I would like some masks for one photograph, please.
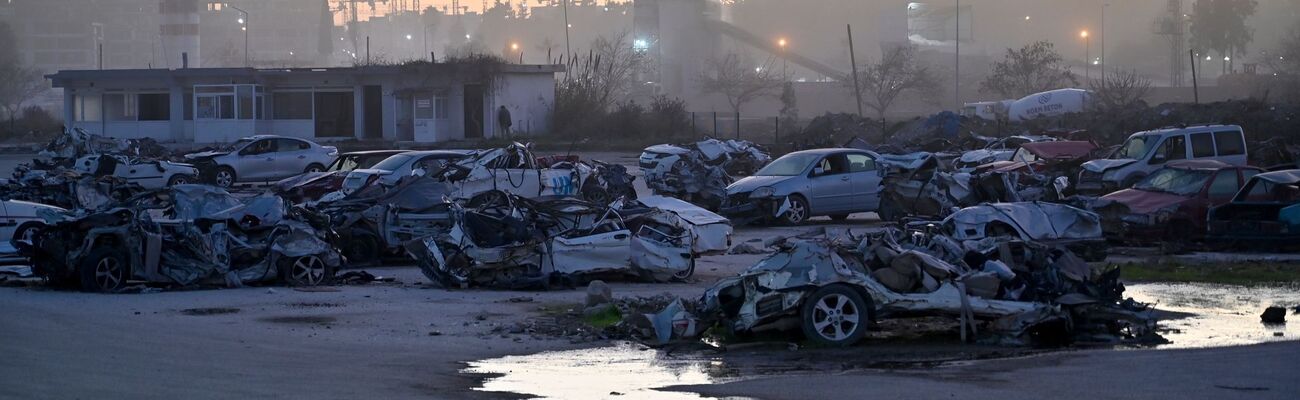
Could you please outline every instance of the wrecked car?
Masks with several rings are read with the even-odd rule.
[[[634,198],[633,178],[620,166],[604,163],[564,162],[556,163],[548,168],[540,165],[527,145],[515,143],[505,147],[481,151],[458,161],[445,164],[443,169],[428,175],[452,185],[453,192],[450,197],[454,199],[470,199],[475,204],[496,202],[501,199],[485,198],[479,195],[495,197],[503,192],[531,198],[546,196],[579,196],[594,202],[605,203],[621,197]]]
[[[1234,125],[1208,125],[1180,128],[1172,128],[1134,133],[1107,159],[1092,160],[1084,163],[1075,186],[1077,193],[1092,195],[1100,195],[1131,187],[1151,173],[1172,161],[1185,160],[1215,160],[1232,165],[1247,166],[1247,151],[1242,127]]]
[[[699,217],[684,218],[682,210],[674,211],[630,204],[608,207],[570,197],[555,197],[532,200],[510,194],[501,194],[499,202],[479,207],[465,207],[455,203],[448,203],[451,227],[435,235],[408,242],[406,248],[417,260],[422,272],[432,281],[446,287],[484,286],[513,289],[549,287],[553,284],[571,285],[577,281],[604,274],[631,276],[654,281],[689,278],[694,271],[697,242],[695,234],[711,229],[708,224],[696,225],[690,221],[705,221]],[[712,246],[716,239],[706,239],[700,247]],[[695,212],[708,212],[697,208]]]
[[[1236,166],[1213,160],[1185,160],[1170,163],[1140,181],[1131,188],[1109,194],[1094,201],[1090,207],[1102,216],[1103,232],[1108,239],[1139,243],[1162,242],[1190,242],[1202,239],[1206,231],[1206,220],[1209,209],[1227,203],[1242,188],[1242,183],[1263,171],[1257,168]]]
[[[1013,154],[1024,144],[1057,140],[1049,136],[1011,136],[1004,138],[996,139],[982,149],[967,151],[953,162],[953,167],[958,170],[969,170],[983,165],[1001,161],[1009,161],[1013,159]]]
[[[696,162],[715,167],[721,167],[726,174],[745,176],[753,173],[771,161],[771,157],[767,151],[754,143],[743,140],[721,140],[710,138],[690,145],[677,145],[663,144],[647,147],[639,157],[639,166],[642,170],[649,171],[663,172],[679,161]]]
[[[937,226],[944,235],[958,241],[976,241],[990,239],[1012,239],[1067,247],[1088,261],[1102,261],[1106,255],[1100,217],[1095,213],[1067,205],[1043,202],[1024,202],[1020,203],[998,203],[967,207],[959,210],[940,222],[912,222],[910,227]]]
[[[1208,239],[1219,243],[1238,246],[1273,248],[1294,248],[1296,241],[1300,236],[1300,170],[1293,169],[1258,174],[1252,177],[1229,203],[1213,208],[1208,212]]]
[[[726,199],[720,213],[741,224],[756,221],[777,221],[792,225],[801,224],[811,217],[825,215],[835,220],[843,220],[853,213],[875,211],[880,203],[882,174],[877,169],[878,155],[869,151],[839,148],[798,151],[785,155],[755,173],[728,186]]]
[[[985,326],[1004,342],[1064,342],[1104,334],[1122,338],[1149,332],[1154,326],[1149,307],[1123,301],[1118,269],[1098,274],[1067,250],[1021,242],[987,242],[962,249],[969,257],[948,262],[916,244],[899,240],[897,231],[888,230],[859,239],[847,235],[796,238],[781,244],[778,251],[733,278],[723,279],[707,290],[700,301],[699,318],[705,328],[715,322],[732,333],[798,328],[810,341],[829,346],[848,346],[860,341],[877,320],[895,316],[940,315],[959,317],[964,340],[968,328],[976,334],[976,320],[992,321]]]
[[[152,138],[130,139],[119,139],[97,135],[80,128],[73,128],[56,137],[41,151],[39,155],[57,160],[74,160],[90,154],[116,154],[135,158],[158,159],[167,157],[167,150]]]
[[[347,174],[353,170],[369,168],[391,156],[406,152],[405,150],[374,150],[343,153],[323,171],[317,172],[308,172],[278,181],[273,186],[274,191],[297,203],[310,200],[316,200],[327,193],[340,190]]]
[[[74,162],[75,168],[79,171],[96,177],[109,176],[119,177],[131,183],[137,184],[146,189],[156,189],[170,186],[194,183],[198,175],[198,170],[192,165],[161,160],[149,160],[133,158],[122,155],[110,154],[93,154],[81,157]]]
[[[338,155],[337,147],[323,146],[311,141],[298,138],[270,135],[258,135],[240,139],[219,149],[187,154],[185,159],[199,169],[201,181],[211,183],[219,187],[228,187],[241,182],[270,182],[290,177],[306,172],[322,172],[333,162]]]
[[[361,189],[366,186],[376,184],[387,186],[394,186],[400,179],[414,175],[420,176],[443,169],[446,164],[459,161],[475,152],[466,150],[434,150],[430,151],[414,151],[393,155],[381,161],[370,167],[357,169],[347,172],[340,189],[346,192],[352,192]]]
[[[32,262],[33,272],[57,284],[67,282],[93,292],[117,292],[125,288],[130,280],[181,286],[212,284],[235,287],[250,283],[278,281],[297,286],[327,284],[343,260],[332,244],[334,240],[326,219],[304,208],[290,206],[282,197],[267,194],[244,200],[215,187],[199,185],[178,185],[167,189],[146,192],[110,208],[86,214],[44,214],[47,225],[36,232],[29,243],[19,242],[20,251]]]
[[[0,219],[5,223],[0,223],[0,241],[10,237],[12,242],[25,241],[30,242],[34,233],[45,226],[45,220],[39,214],[52,212],[57,213],[67,212],[62,208],[54,206],[18,200],[4,200],[0,205]]]

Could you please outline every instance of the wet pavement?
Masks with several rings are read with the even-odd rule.
[[[484,376],[480,391],[514,393],[542,399],[596,399],[611,398],[696,399],[709,398],[692,393],[661,391],[656,389],[674,386],[726,383],[750,378],[814,372],[831,374],[863,369],[929,368],[980,359],[1012,357],[1042,352],[1023,348],[953,344],[945,344],[867,343],[851,349],[818,349],[791,351],[780,346],[737,354],[724,354],[716,349],[665,351],[630,343],[618,343],[596,348],[513,356],[470,362],[462,372]],[[1290,319],[1298,319],[1293,310],[1300,302],[1300,286],[1240,286],[1190,283],[1139,283],[1128,285],[1127,295],[1183,318],[1161,321],[1160,333],[1169,343],[1141,348],[1137,350],[1221,347],[1300,339],[1300,318],[1289,325],[1262,324],[1259,317],[1266,306],[1277,305],[1287,307]],[[903,354],[913,347],[927,349],[909,357]],[[901,347],[892,354],[879,354],[883,347]],[[769,357],[754,357],[765,351]],[[791,354],[811,353],[801,358]]]

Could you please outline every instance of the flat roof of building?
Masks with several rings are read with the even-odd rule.
[[[94,70],[63,70],[44,76],[53,81],[53,87],[60,87],[61,82],[73,80],[102,79],[138,79],[235,77],[249,78],[294,75],[328,75],[351,74],[380,75],[397,75],[413,73],[426,73],[449,72],[471,68],[481,68],[483,64],[473,63],[415,63],[403,65],[380,65],[349,67],[309,68],[194,68],[172,69],[116,69]],[[495,64],[501,73],[520,74],[552,74],[565,71],[565,66],[560,64],[504,64]]]

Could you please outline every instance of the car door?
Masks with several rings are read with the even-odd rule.
[[[810,190],[811,194],[810,205],[814,214],[825,214],[845,211],[849,209],[849,204],[854,197],[852,187],[851,176],[848,172],[847,159],[843,152],[826,156],[816,164],[810,176]]]
[[[285,138],[278,138],[277,143],[275,157],[276,170],[274,174],[276,178],[281,178],[298,175],[304,172],[308,166],[313,160],[308,154],[312,145],[300,140]]]
[[[122,177],[147,189],[161,188],[166,185],[165,173],[157,161],[130,163],[125,160],[125,158],[120,158],[116,170],[116,175]]]
[[[878,172],[875,160],[865,153],[849,153],[845,155],[847,161],[850,186],[853,195],[847,206],[849,211],[858,212],[876,211],[880,202],[881,183],[882,177]]]
[[[255,181],[272,179],[277,168],[275,155],[277,144],[275,139],[260,139],[249,144],[240,151],[232,166],[235,170],[237,177],[240,181]]]
[[[10,206],[8,201],[0,201],[0,212],[4,216],[0,218],[0,241],[8,242],[13,236],[18,226],[19,222],[17,216],[10,213],[17,213],[19,210],[10,210]]]

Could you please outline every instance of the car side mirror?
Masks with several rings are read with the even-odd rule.
[[[1152,165],[1161,164],[1162,164],[1166,162],[1166,157],[1162,155],[1153,155],[1148,163]]]
[[[824,168],[820,167],[815,167],[813,171],[813,175],[816,176],[820,176],[825,174],[825,172]]]

